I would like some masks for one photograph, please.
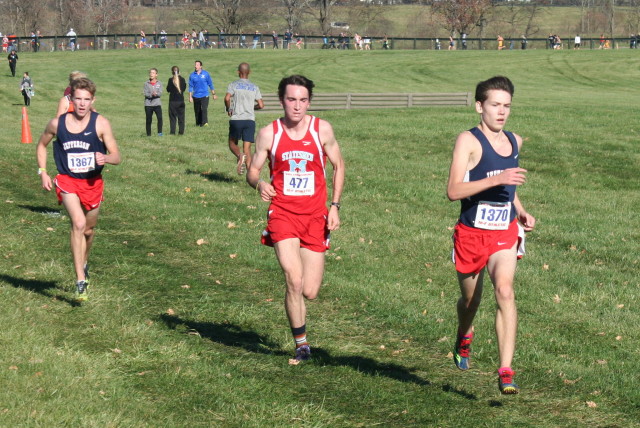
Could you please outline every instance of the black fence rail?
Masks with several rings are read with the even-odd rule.
[[[497,50],[499,42],[495,39],[479,38],[455,39],[452,47],[448,38],[363,37],[362,45],[356,46],[352,37],[329,37],[313,35],[302,35],[287,41],[280,34],[275,42],[272,35],[261,34],[254,40],[254,34],[210,34],[203,40],[184,38],[182,34],[157,34],[147,35],[146,41],[142,41],[139,34],[110,34],[106,35],[78,35],[73,39],[67,36],[12,37],[7,50],[14,49],[21,52],[48,52],[74,50],[153,49],[285,49],[293,50],[300,49],[331,49],[396,50]],[[543,49],[574,49],[574,37],[567,37],[554,48],[547,38],[534,38],[524,41],[519,38],[504,38],[503,50]],[[582,37],[580,49],[608,49],[637,48],[639,40],[632,38],[617,38],[604,40]]]

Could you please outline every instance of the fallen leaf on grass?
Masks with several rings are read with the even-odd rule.
[[[289,359],[288,362],[289,365],[296,365],[300,364],[301,361],[294,358],[293,359]]]
[[[549,265],[547,264],[543,264],[542,269],[546,271],[550,270],[549,269]]]
[[[114,348],[110,350],[112,351],[112,352],[116,354],[120,354],[123,352],[118,348]]]
[[[622,336],[616,336],[616,340],[618,341],[622,340]]]
[[[447,357],[449,359],[453,357],[453,353],[452,352],[448,352]]]
[[[191,192],[191,188],[189,187],[187,187],[183,190],[188,193],[189,192]]]
[[[619,310],[620,309],[624,308],[625,305],[623,304],[619,304],[616,306]]]
[[[175,315],[175,311],[173,309],[169,308],[168,310],[167,308],[166,314],[171,315]]]
[[[382,350],[386,349],[385,345],[381,345],[380,344],[379,349]]]
[[[564,379],[563,382],[568,385],[572,385],[576,383],[581,380],[581,377],[578,378],[574,380]]]
[[[152,252],[148,253],[147,254],[148,257],[152,257],[156,255]]]
[[[271,302],[274,300],[271,298],[269,298],[264,300],[267,302]]]
[[[555,295],[553,299],[554,303],[560,303],[561,301],[561,299],[558,294],[555,294]]]
[[[236,226],[235,222],[230,222],[227,224],[227,228],[230,229],[235,228]]]
[[[607,361],[605,360],[597,360],[597,363],[601,365],[606,365],[607,363]]]
[[[196,244],[200,246],[206,243],[206,241],[202,238],[201,238],[196,241]]]
[[[215,283],[219,285],[221,285],[221,281],[220,280],[216,280]]]
[[[235,254],[231,254],[228,256],[232,259],[235,259],[237,256],[237,254],[233,253]]]
[[[450,339],[446,336],[443,337],[439,339],[438,340],[439,343],[445,342],[449,340]]]
[[[590,408],[596,408],[597,406],[598,405],[594,402],[592,401],[586,401],[586,405]]]
[[[18,366],[13,365],[9,367],[9,370],[18,370]]]
[[[54,228],[48,227],[45,229],[48,231],[54,231]]]
[[[181,286],[181,288],[186,289],[190,289],[191,287],[190,285],[186,284],[185,284]]]

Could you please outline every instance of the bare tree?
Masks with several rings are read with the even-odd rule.
[[[205,27],[209,24],[213,26],[218,32],[231,33],[239,33],[243,27],[253,25],[261,19],[268,7],[265,1],[254,0],[250,2],[239,0],[208,0],[206,3],[194,4],[191,8],[194,18],[201,27]]]
[[[432,7],[435,12],[441,15],[447,24],[449,30],[453,33],[458,32],[459,34],[468,33],[470,28],[481,23],[484,16],[492,6],[491,0],[442,0],[433,3]]]
[[[333,6],[340,0],[316,0],[312,2],[311,1],[309,10],[312,15],[318,20],[321,32],[325,34],[329,33],[330,29],[330,25],[333,14]]]
[[[509,36],[515,36],[518,32],[518,30],[524,28],[521,32],[527,38],[539,32],[540,28],[538,24],[538,19],[544,11],[543,6],[548,2],[545,0],[535,0],[528,3],[523,3],[517,4],[514,2],[509,2],[509,5],[505,7],[507,11],[505,20],[509,25]]]
[[[285,18],[287,25],[287,27],[293,31],[297,31],[300,25],[301,21],[301,16],[303,11],[309,4],[312,0],[280,0],[285,9]]]
[[[127,19],[130,9],[127,0],[93,0],[87,2],[87,8],[90,12],[90,16],[91,22],[87,23],[92,27],[94,34],[107,34],[112,29],[113,25],[121,23]]]

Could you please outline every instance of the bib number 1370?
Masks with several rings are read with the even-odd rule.
[[[481,201],[478,204],[476,216],[474,224],[476,228],[491,230],[504,230],[508,229],[511,215],[511,202],[501,203]]]

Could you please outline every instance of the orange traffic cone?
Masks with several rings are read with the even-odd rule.
[[[32,138],[31,134],[29,121],[28,116],[27,109],[26,107],[22,107],[22,137],[21,142],[24,143],[32,143]]]

